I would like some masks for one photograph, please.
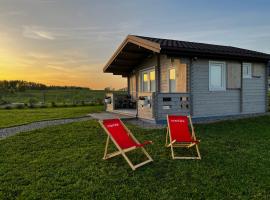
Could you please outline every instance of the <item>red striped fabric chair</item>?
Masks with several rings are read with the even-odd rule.
[[[106,143],[104,155],[103,160],[108,159],[118,155],[122,155],[132,169],[133,170],[134,170],[148,163],[153,161],[153,160],[147,152],[144,147],[145,145],[150,144],[153,142],[151,141],[147,141],[143,143],[139,143],[138,141],[133,135],[130,131],[123,123],[120,119],[107,119],[105,120],[100,120],[99,122],[107,134],[108,135]],[[140,148],[144,154],[145,154],[148,159],[145,161],[136,165],[133,164],[127,156],[126,153],[136,149]],[[108,147],[110,139],[113,143],[114,143],[118,150],[118,151],[111,153],[108,154]]]
[[[175,159],[201,159],[201,156],[199,150],[198,145],[201,141],[197,140],[195,134],[194,129],[191,118],[190,116],[182,116],[168,115],[167,118],[167,125],[168,123],[166,138],[166,147],[170,147],[171,148],[172,158]],[[195,146],[197,154],[197,156],[184,156],[186,157],[180,156],[175,156],[174,149],[175,148],[177,147],[188,148],[194,147]],[[168,143],[168,137],[170,141],[170,143]]]

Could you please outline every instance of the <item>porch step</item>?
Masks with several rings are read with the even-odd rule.
[[[91,116],[94,119],[100,120],[109,119],[117,118],[124,119],[133,119],[137,117],[133,116],[127,115],[117,113],[105,112],[102,112],[98,113],[92,113],[87,115],[87,116]]]

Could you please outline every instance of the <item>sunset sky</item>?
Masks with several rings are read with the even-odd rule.
[[[131,1],[125,0],[97,1],[85,0],[0,0],[0,80],[19,79],[57,85],[69,85],[84,86],[96,89],[102,89],[108,86],[116,88],[122,88],[126,86],[126,80],[118,76],[103,73],[102,68],[123,39],[129,34],[133,34],[165,38],[229,45],[270,53],[270,0],[239,1],[181,0],[175,1],[155,0]]]

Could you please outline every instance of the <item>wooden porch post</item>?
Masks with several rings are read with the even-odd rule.
[[[130,90],[130,77],[128,75],[127,80],[127,91],[129,95],[131,95]]]
[[[160,54],[159,53],[155,54],[157,55],[157,64],[155,68],[156,80],[156,93],[159,93],[160,91],[160,76],[161,78],[160,71]]]

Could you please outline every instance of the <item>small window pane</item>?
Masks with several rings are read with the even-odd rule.
[[[243,78],[251,78],[252,76],[252,72],[251,63],[243,63]]]
[[[151,92],[155,92],[155,84],[156,86],[155,82],[156,84],[155,80],[151,80],[150,83],[150,90]]]
[[[148,91],[148,73],[144,73],[143,76],[143,91],[146,92]]]
[[[226,68],[225,63],[221,62],[210,62],[209,69],[209,87],[210,91],[217,91],[222,90],[220,91],[226,90]]]
[[[151,71],[150,74],[150,79],[151,81],[155,80],[155,71]]]
[[[217,88],[221,88],[222,86],[222,67],[218,65],[214,65],[212,66],[211,67],[211,83],[212,87]]]
[[[149,74],[145,73],[144,72],[143,77],[144,82],[147,82],[148,80],[148,75]]]
[[[150,74],[150,90],[151,92],[155,92],[156,83],[155,78],[155,71],[151,71]]]
[[[176,78],[175,73],[175,69],[169,69],[169,92],[176,92],[176,79],[175,81]]]
[[[170,69],[169,72],[169,79],[171,80],[175,80],[175,69]]]

